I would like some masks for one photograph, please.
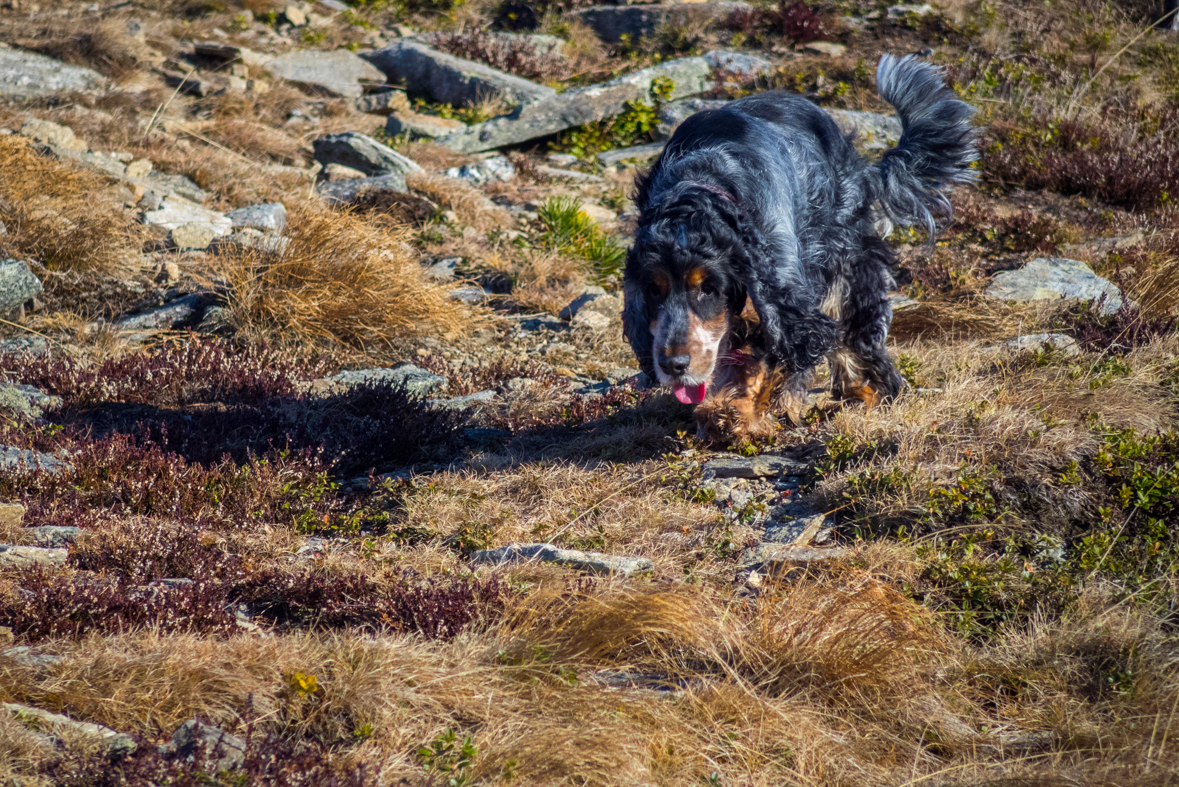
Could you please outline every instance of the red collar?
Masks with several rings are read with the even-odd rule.
[[[733,195],[729,192],[715,185],[702,182],[690,181],[690,185],[696,186],[717,195],[726,200],[739,207],[741,202]]]

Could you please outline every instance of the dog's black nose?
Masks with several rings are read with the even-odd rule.
[[[669,356],[660,356],[660,366],[666,375],[678,377],[684,375],[688,370],[690,363],[690,355],[686,355]]]

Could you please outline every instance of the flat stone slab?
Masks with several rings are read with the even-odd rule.
[[[811,547],[788,544],[763,542],[752,548],[744,550],[739,559],[740,568],[758,570],[770,574],[784,569],[806,567],[812,563],[846,559],[854,555],[853,550],[843,547]]]
[[[406,133],[410,139],[439,139],[467,128],[465,124],[460,121],[436,116],[417,113],[406,110],[397,110],[390,114],[385,125],[385,132],[394,137]]]
[[[345,133],[321,136],[313,141],[314,156],[322,165],[339,164],[359,171],[370,177],[393,174],[404,175],[423,170],[416,162],[367,136],[356,132]]]
[[[467,395],[449,399],[431,400],[430,405],[435,408],[451,410],[462,410],[474,407],[481,403],[491,402],[496,398],[497,392],[492,388]]]
[[[820,513],[815,515],[795,517],[777,524],[771,524],[766,529],[763,543],[783,544],[797,546],[808,546],[823,530],[831,528],[826,514]]]
[[[1119,310],[1122,304],[1122,293],[1115,285],[1094,273],[1090,267],[1083,262],[1064,258],[1035,258],[1022,269],[997,273],[984,293],[989,298],[1008,301],[1058,300],[1065,299],[1091,302],[1104,298],[1100,308],[1102,314],[1109,315]]]
[[[411,364],[404,364],[391,368],[387,368],[347,371],[316,381],[312,385],[326,390],[340,387],[349,388],[361,385],[371,385],[384,384],[403,385],[411,395],[422,396],[445,387],[447,383],[445,378]]]
[[[310,50],[289,52],[268,62],[265,67],[275,77],[304,86],[314,91],[337,97],[358,98],[364,94],[364,85],[379,85],[384,83],[386,78],[383,72],[356,54],[345,50],[324,51]]]
[[[63,548],[51,548],[35,546],[0,545],[0,568],[27,568],[35,565],[50,566],[60,566],[65,564],[68,556],[68,550]]]
[[[69,464],[43,452],[0,445],[0,470],[17,470],[21,469],[34,470],[39,470],[50,473],[55,473],[69,468]]]
[[[556,90],[498,70],[483,64],[444,53],[419,41],[402,39],[380,49],[361,55],[384,74],[390,82],[406,86],[410,92],[425,95],[434,101],[459,106],[477,104],[490,96],[500,96],[513,103],[526,104],[555,97]]]
[[[1043,349],[1050,348],[1060,352],[1066,356],[1074,356],[1079,355],[1081,351],[1078,342],[1072,337],[1064,334],[1054,333],[1040,333],[1018,337],[1004,343],[1002,347],[1007,350],[1013,352],[1037,351]]]
[[[404,176],[398,172],[387,175],[331,181],[320,184],[316,187],[316,192],[331,205],[345,205],[354,202],[365,193],[386,191],[401,194],[408,194],[408,186]]]
[[[602,553],[563,549],[547,543],[523,543],[509,545],[504,547],[476,552],[472,557],[472,563],[496,565],[504,565],[537,562],[553,563],[596,574],[613,574],[623,576],[652,571],[654,566],[651,559],[609,555]]]
[[[232,230],[232,221],[222,213],[210,210],[200,205],[178,196],[170,196],[165,198],[158,209],[145,212],[143,216],[143,222],[148,225],[161,227],[170,230],[175,230],[185,225],[197,223],[208,224],[214,233],[214,237],[227,234]]]
[[[805,475],[812,470],[810,465],[780,456],[762,455],[753,457],[744,457],[728,456],[712,459],[705,463],[702,469],[702,476],[704,480],[720,478],[743,478],[748,479],[776,477],[782,475]]]
[[[178,324],[194,319],[200,298],[199,294],[192,294],[168,303],[154,310],[141,314],[125,318],[115,323],[115,327],[121,330],[169,330]]]
[[[661,77],[671,78],[673,85],[670,101],[706,92],[713,87],[712,68],[703,57],[690,57],[670,61],[623,76],[605,83],[568,91],[550,98],[520,107],[510,114],[468,127],[463,131],[442,138],[439,143],[458,152],[472,153],[519,143],[618,115],[626,110],[628,103],[640,100],[650,102],[650,90],[654,80]]]
[[[34,53],[0,46],[0,95],[25,98],[49,95],[65,91],[75,91],[84,92],[99,89],[107,83],[106,78],[92,69],[65,64],[58,60]]]
[[[0,262],[0,311],[16,308],[40,294],[43,289],[42,283],[31,271],[27,263],[23,261],[14,259],[7,259]]]
[[[27,529],[28,534],[33,538],[36,546],[59,549],[64,548],[75,541],[82,531],[81,528],[70,526],[50,526],[46,525]]]
[[[133,753],[138,746],[130,735],[118,732],[102,725],[75,720],[63,715],[26,705],[15,703],[4,703],[4,708],[33,730],[53,732],[57,731],[96,739],[101,742],[111,757],[119,757]]]

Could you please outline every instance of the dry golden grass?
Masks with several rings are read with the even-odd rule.
[[[426,195],[444,208],[453,210],[463,224],[482,230],[510,227],[513,218],[505,209],[492,202],[476,188],[460,180],[440,175],[424,172],[407,175],[407,184],[413,189]]]
[[[444,289],[429,282],[405,246],[402,233],[395,227],[365,221],[349,213],[318,211],[306,206],[294,212],[288,226],[289,244],[279,252],[239,249],[219,257],[216,272],[229,283],[227,301],[234,327],[245,335],[294,346],[317,347],[340,345],[368,352],[386,350],[395,339],[413,334],[458,335],[470,330],[479,318],[448,298]]]
[[[88,171],[77,169],[67,163],[38,154],[25,139],[14,136],[0,137],[0,219],[8,230],[2,243],[18,256],[39,262],[53,270],[114,270],[137,260],[145,236],[142,227],[108,194],[104,179]]]
[[[50,23],[43,14],[30,18],[7,21],[10,26],[3,38],[23,48],[30,49],[72,64],[90,67],[118,82],[123,81],[143,70],[151,63],[152,55],[146,44],[132,37],[128,32],[127,24],[133,17],[128,14],[102,15],[84,12],[62,15],[53,14]]]

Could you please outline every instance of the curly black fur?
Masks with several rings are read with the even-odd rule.
[[[863,160],[825,112],[799,95],[783,92],[761,93],[688,118],[675,133],[649,173],[637,179],[638,230],[624,271],[624,330],[644,370],[667,382],[676,379],[668,358],[680,349],[663,347],[681,340],[691,325],[714,324],[712,291],[718,289],[730,316],[739,313],[748,299],[757,311],[766,352],[798,389],[819,360],[832,352],[835,384],[846,387],[868,384],[883,398],[896,396],[903,384],[884,347],[892,316],[886,293],[892,288],[893,251],[881,240],[881,224],[924,224],[933,236],[935,214],[950,214],[944,187],[972,179],[971,163],[977,158],[976,134],[969,121],[974,110],[945,87],[938,69],[912,58],[884,56],[876,72],[881,95],[896,107],[903,123],[902,140],[874,166]],[[669,275],[675,283],[670,289],[663,282]]]

